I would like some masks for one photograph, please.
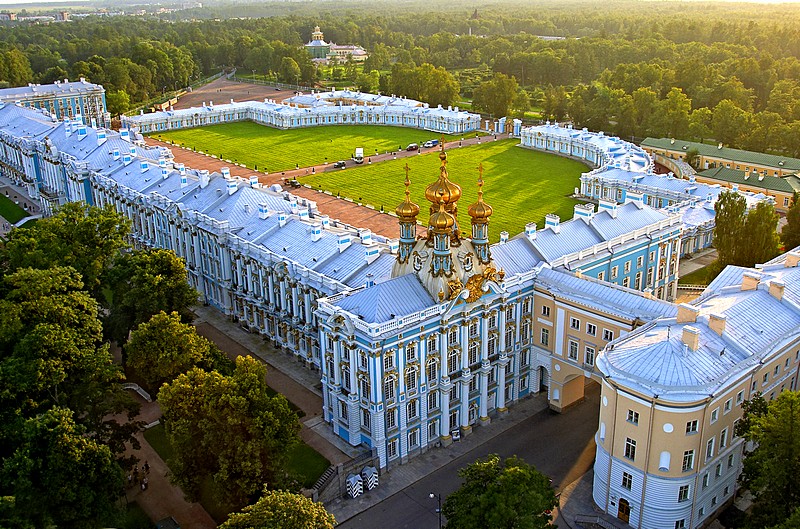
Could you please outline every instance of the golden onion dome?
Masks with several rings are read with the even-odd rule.
[[[441,162],[439,178],[434,182],[428,185],[425,192],[427,200],[434,204],[438,204],[443,199],[445,204],[451,204],[457,202],[461,196],[461,187],[448,179],[447,165],[447,156],[442,142],[442,148],[439,154]]]
[[[402,220],[415,221],[420,211],[420,207],[415,203],[410,200],[410,191],[409,193],[410,180],[408,176],[409,168],[407,163],[405,167],[406,172],[405,187],[406,187],[405,194],[405,199],[396,207],[395,211],[398,217]]]
[[[437,231],[446,231],[452,228],[455,222],[455,218],[444,210],[444,201],[439,201],[439,210],[431,215],[429,223],[432,228]]]
[[[475,221],[488,221],[488,218],[493,214],[493,208],[483,201],[483,193],[482,188],[484,183],[482,177],[483,169],[482,164],[479,167],[478,194],[478,200],[468,208],[468,215]]]

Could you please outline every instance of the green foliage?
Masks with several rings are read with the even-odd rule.
[[[107,270],[111,261],[126,244],[125,240],[130,230],[130,221],[110,206],[101,209],[78,202],[70,202],[60,207],[57,213],[51,217],[44,218],[28,229],[11,231],[8,236],[8,241],[0,254],[3,265],[7,271],[28,267],[46,269],[55,266],[70,266],[78,271],[87,290],[94,292],[99,288],[101,275]]]
[[[263,495],[256,503],[246,507],[239,513],[232,513],[227,521],[221,525],[219,529],[333,529],[336,523],[334,517],[326,511],[323,505],[301,495],[285,491],[271,491],[265,488]]]
[[[519,89],[516,79],[501,73],[495,73],[494,77],[490,80],[480,84],[475,90],[473,96],[473,107],[488,114],[492,114],[496,118],[500,118],[508,115],[511,107],[518,93]]]
[[[745,439],[754,443],[755,448],[745,455],[743,474],[740,478],[754,495],[754,508],[748,524],[752,527],[767,527],[782,523],[789,518],[800,505],[800,392],[784,391],[779,394],[776,399],[766,403],[766,410],[763,400],[745,409],[745,418],[748,422],[741,429]]]
[[[781,237],[783,243],[786,250],[792,250],[800,245],[800,196],[796,191],[793,195],[792,202],[786,214],[786,225],[782,228]]]
[[[137,375],[143,379],[149,390],[157,391],[163,383],[172,381],[176,377],[194,367],[210,370],[217,370],[224,374],[231,374],[234,364],[211,342],[205,338],[197,335],[195,327],[181,322],[180,317],[176,311],[168,314],[162,311],[154,316],[147,322],[141,324],[132,332],[130,340],[125,346],[128,366],[136,371]]]
[[[779,254],[779,238],[776,232],[776,227],[778,218],[773,205],[765,202],[760,202],[748,212],[745,198],[738,193],[727,191],[722,193],[715,206],[716,215],[714,233],[714,245],[718,252],[718,259],[715,264],[715,273],[730,264],[739,266],[752,267],[759,263],[764,263]]]
[[[270,489],[285,486],[285,468],[288,451],[298,442],[299,421],[283,396],[268,397],[265,380],[266,368],[252,357],[238,357],[232,376],[225,376],[215,371],[209,372],[196,368],[188,371],[162,387],[158,397],[170,443],[175,451],[175,456],[168,461],[176,483],[180,485],[190,498],[197,498],[201,483],[206,476],[213,476],[217,497],[227,503],[241,508],[266,484]]]
[[[741,258],[737,264],[743,266],[752,267],[759,263],[764,263],[772,259],[780,253],[780,239],[776,231],[778,218],[773,205],[765,202],[760,202],[748,212],[745,223],[745,231],[740,242]]]
[[[187,282],[187,274],[183,260],[170,250],[153,249],[151,250],[137,250],[120,255],[114,260],[113,265],[104,278],[104,282],[112,293],[108,317],[105,322],[105,332],[120,344],[127,340],[128,333],[160,311],[178,313],[184,322],[191,322],[193,317],[189,308],[198,302],[198,293]]]
[[[442,67],[436,67],[428,63],[424,63],[419,66],[398,62],[392,66],[391,83],[391,89],[392,93],[428,103],[432,106],[441,105],[446,106],[455,104],[458,100],[460,88],[458,83],[453,76]]]
[[[131,100],[129,94],[124,90],[113,91],[106,94],[107,111],[113,116],[121,115],[128,111],[131,105]]]
[[[27,216],[28,216],[28,213],[16,204],[9,198],[3,195],[0,195],[0,215],[7,221],[13,224],[15,224]]]
[[[110,519],[117,514],[115,502],[123,485],[122,471],[108,447],[84,435],[86,431],[74,421],[71,411],[61,408],[54,408],[25,422],[22,437],[13,454],[5,460],[2,470],[3,480],[9,484],[14,496],[14,512],[19,518],[29,520],[34,527],[45,527],[52,524],[62,527],[97,527],[102,521]]]
[[[502,461],[495,453],[484,459],[480,459],[459,471],[459,476],[465,480],[460,488],[446,499],[442,507],[442,512],[446,516],[448,529],[469,529],[481,527],[512,527],[522,529],[544,529],[550,527],[551,511],[559,504],[549,478],[519,458],[512,457]]]
[[[684,161],[688,164],[695,169],[697,169],[700,162],[700,157],[699,152],[697,148],[692,148],[687,150],[685,156]]]
[[[721,270],[730,264],[736,264],[740,261],[741,250],[741,243],[745,235],[744,231],[746,215],[746,200],[741,194],[726,191],[721,193],[715,205],[714,246],[718,253],[717,267]]]
[[[796,508],[790,517],[783,522],[771,528],[772,529],[800,529],[800,508]]]

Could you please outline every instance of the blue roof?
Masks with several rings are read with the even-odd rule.
[[[505,271],[507,275],[514,275],[524,273],[530,271],[537,265],[541,263],[542,259],[537,254],[527,239],[523,235],[513,239],[504,244],[497,244],[491,247],[491,256],[497,266]]]
[[[408,274],[359,291],[344,297],[332,304],[356,315],[368,323],[382,323],[424,310],[437,304],[419,280],[416,274]]]

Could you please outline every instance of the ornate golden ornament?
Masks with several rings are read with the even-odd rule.
[[[470,303],[477,301],[483,294],[483,290],[482,287],[485,282],[490,280],[496,282],[504,277],[505,273],[502,270],[498,273],[494,267],[487,267],[483,272],[472,275],[467,281],[465,288],[470,292],[465,302]]]
[[[456,299],[464,287],[459,280],[448,280],[448,287],[450,294],[448,299],[451,300]]]

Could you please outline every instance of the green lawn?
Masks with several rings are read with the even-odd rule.
[[[536,222],[542,229],[544,216],[549,213],[557,213],[564,221],[572,218],[575,201],[570,196],[579,184],[580,173],[588,171],[586,165],[574,160],[516,146],[519,140],[486,141],[480,145],[451,149],[448,153],[448,168],[450,179],[462,186],[463,193],[459,205],[459,224],[466,233],[471,229],[467,209],[477,198],[478,165],[482,162],[484,169],[484,199],[495,209],[489,224],[490,239],[493,243],[499,239],[499,232],[506,230],[512,236],[522,231],[527,222]],[[301,182],[359,202],[392,211],[403,198],[405,173],[403,167],[407,161],[410,168],[411,199],[421,206],[420,221],[427,222],[429,205],[424,196],[425,187],[438,177],[440,162],[436,151],[419,156],[323,173],[300,178]]]
[[[296,165],[303,167],[349,159],[357,147],[364,148],[365,158],[377,152],[396,151],[401,145],[404,149],[409,143],[418,143],[441,137],[437,133],[410,128],[372,125],[335,125],[285,130],[276,129],[251,122],[239,122],[199,128],[164,132],[152,134],[155,138],[174,143],[243,164],[250,169],[257,166],[260,171],[277,172],[294,169]],[[457,136],[445,136],[451,140]]]
[[[679,278],[679,284],[694,285],[708,285],[718,274],[722,270],[718,270],[714,273],[714,263],[713,263],[702,268],[696,270]]]
[[[20,207],[12,200],[4,195],[0,195],[0,215],[10,223],[14,224],[28,216],[28,213]]]
[[[330,465],[328,460],[311,447],[301,442],[296,445],[289,454],[289,460],[288,465],[289,469],[298,475],[298,479],[304,488],[311,488],[314,484]]]

